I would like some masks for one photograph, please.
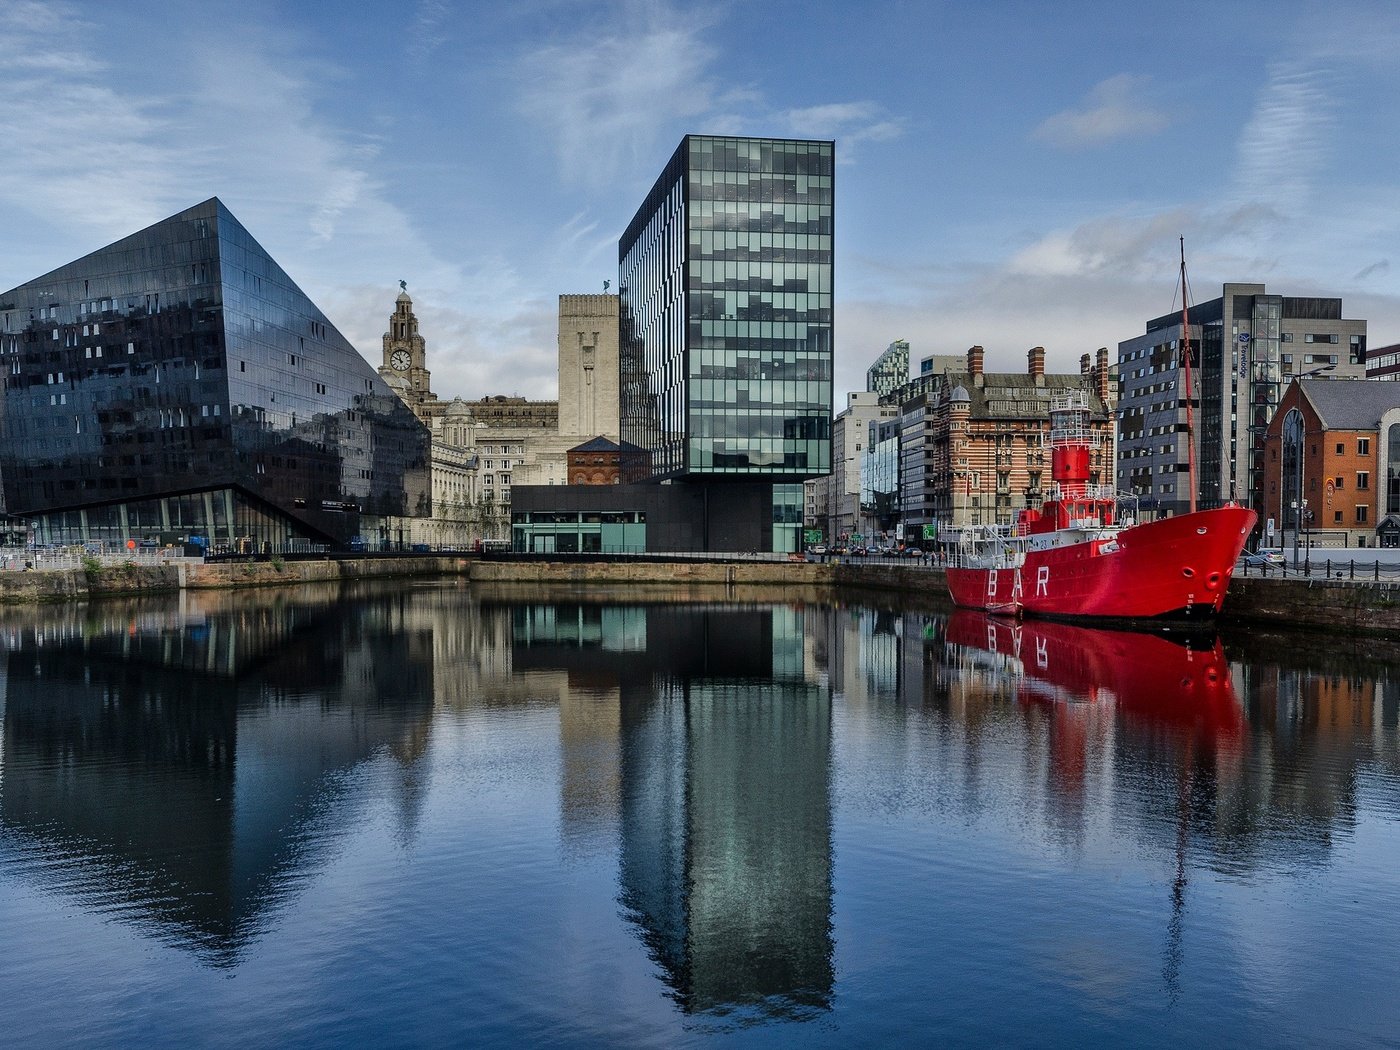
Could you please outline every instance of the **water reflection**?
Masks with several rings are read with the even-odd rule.
[[[1324,651],[1295,636],[1268,654],[1271,660],[1228,661],[1220,637],[1107,631],[1038,621],[1016,622],[958,611],[928,648],[932,658],[934,691],[967,726],[981,724],[988,706],[1013,711],[1039,749],[1029,748],[1021,787],[1030,806],[1041,800],[1046,827],[1057,829],[1059,843],[1076,851],[1086,849],[1097,825],[1107,819],[1117,842],[1136,840],[1147,849],[1170,858],[1172,877],[1161,970],[1170,1003],[1179,997],[1184,952],[1182,935],[1192,869],[1198,864],[1228,877],[1247,877],[1263,869],[1310,871],[1329,864],[1337,835],[1355,830],[1363,769],[1379,766],[1393,775],[1378,782],[1395,786],[1396,708],[1391,664],[1353,653],[1347,673],[1317,673]]]
[[[372,1003],[381,982],[420,988],[425,1020],[466,1041],[485,1015],[499,1042],[538,1043],[584,1019],[597,1043],[667,1043],[676,1029],[626,1027],[665,992],[665,1018],[686,1032],[805,1019],[804,1039],[876,1043],[927,1018],[1024,1012],[1057,1017],[1065,1032],[1102,1040],[1101,1008],[1153,1024],[1154,1009],[1212,1034],[1229,1003],[1207,997],[1260,980],[1237,956],[1284,957],[1243,913],[1282,900],[1320,929],[1393,863],[1400,783],[1394,652],[1265,633],[1176,638],[864,603],[621,601],[536,592],[482,592],[455,583],[230,595],[0,612],[0,919],[22,911],[4,891],[23,881],[27,929],[60,934],[74,903],[209,963],[163,970],[194,999],[219,992],[188,977],[221,966],[272,984],[299,983],[309,1024],[366,1011],[392,1035],[401,998]],[[1344,989],[1352,979],[1351,939],[1368,940],[1383,976],[1392,921],[1369,914],[1350,929],[1335,957],[1311,950],[1307,967]],[[326,929],[304,919],[360,891],[349,937],[310,945],[285,943]],[[341,990],[324,976],[321,949],[366,978]],[[0,987],[27,976],[22,952],[0,952]],[[998,1042],[987,1023],[948,1030],[948,1042]],[[1236,1037],[1272,1014],[1256,1009],[1219,1030]],[[1094,977],[1121,977],[1121,999]]]
[[[616,686],[619,708],[618,796],[622,901],[683,1011],[729,1017],[738,1021],[802,1017],[830,1007],[833,983],[830,734],[830,689],[805,677],[805,622],[802,612],[788,607],[732,608],[671,606],[533,605],[513,609],[515,667],[566,669],[571,685]],[[578,778],[565,774],[565,791]]]
[[[1208,830],[1223,783],[1239,779],[1239,742],[1245,727],[1243,711],[1220,640],[1215,634],[1162,632],[1151,634],[1083,627],[1044,621],[1015,621],[959,609],[947,621],[941,667],[952,672],[959,688],[975,688],[994,694],[1006,689],[1047,741],[1044,790],[1054,803],[1051,809],[1056,824],[1074,837],[1093,820],[1092,769],[1111,765],[1115,799],[1137,798],[1149,815],[1149,827],[1171,838],[1174,861],[1162,970],[1170,1001],[1178,998],[1188,880],[1187,855],[1194,822],[1198,831]]]
[[[197,948],[215,963],[230,964],[292,880],[323,853],[328,842],[354,827],[349,785],[341,776],[384,747],[408,768],[424,748],[433,696],[398,597],[384,596],[329,615],[334,593],[308,591],[270,601],[188,600],[177,605],[140,603],[43,612],[27,623],[12,616],[4,628],[0,827],[18,846],[33,880]],[[411,779],[401,782],[402,813],[410,823],[417,805]]]

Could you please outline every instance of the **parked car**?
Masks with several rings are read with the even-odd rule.
[[[1263,549],[1253,552],[1246,551],[1241,555],[1246,564],[1258,567],[1282,567],[1285,563],[1285,558],[1281,550],[1274,549]]]
[[[910,547],[905,549],[904,554],[907,557],[914,557],[912,558],[922,557],[924,553],[922,549],[915,547]]]

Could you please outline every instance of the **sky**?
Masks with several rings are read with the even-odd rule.
[[[831,138],[836,141],[835,320],[837,408],[892,339],[909,339],[912,359],[984,345],[988,370],[1023,371],[1030,346],[1046,346],[1049,371],[1076,371],[1081,354],[1142,334],[1147,319],[1178,309],[1178,237],[1184,237],[1193,302],[1216,298],[1224,281],[1259,281],[1278,294],[1341,296],[1345,317],[1367,319],[1370,347],[1400,342],[1400,6],[1395,0],[1243,0],[1142,4],[989,0],[715,0],[702,4],[652,0],[433,0],[372,4],[251,0],[0,0],[0,288],[10,288],[216,195],[374,366],[402,279],[413,298],[438,396],[556,396],[557,296],[616,289],[617,239],[685,133]]]

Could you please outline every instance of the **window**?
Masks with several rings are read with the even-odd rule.
[[[1369,455],[1369,438],[1357,438],[1357,454],[1361,456]]]
[[[1334,479],[1334,486],[1335,490],[1340,491],[1344,488],[1344,481],[1343,477],[1339,476]]]
[[[1368,505],[1363,504],[1356,506],[1355,510],[1356,514],[1356,522],[1359,524],[1367,523],[1368,519]]]
[[[1338,442],[1335,447],[1335,451],[1337,455],[1344,455],[1344,443]]]
[[[1334,524],[1343,524],[1343,513],[1340,509],[1334,512]]]
[[[1361,471],[1356,472],[1356,488],[1359,490],[1369,490],[1369,472]]]

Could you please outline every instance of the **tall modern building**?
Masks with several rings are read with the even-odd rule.
[[[343,544],[354,537],[401,535],[403,519],[430,515],[429,431],[216,197],[0,295],[0,354],[6,380],[0,402],[0,467],[6,512],[30,522],[36,542],[193,542],[215,547],[286,549],[299,543]]]
[[[1186,334],[1180,311],[1147,321],[1145,334],[1119,343],[1120,429],[1118,488],[1138,493],[1145,514],[1182,513],[1190,508],[1187,396],[1181,350],[1184,335],[1190,339],[1192,364],[1191,421],[1196,452],[1198,505],[1206,509],[1233,499],[1259,510],[1265,522],[1269,506],[1264,493],[1265,434],[1288,382],[1294,377],[1322,374],[1335,378],[1365,378],[1366,321],[1343,318],[1340,298],[1285,296],[1267,292],[1265,285],[1227,283],[1220,297],[1189,308]]]
[[[619,242],[622,439],[650,451],[653,479],[702,486],[760,485],[771,492],[772,532],[762,549],[796,550],[801,524],[801,481],[831,470],[833,209],[834,145],[831,141],[693,136],[683,138]],[[715,548],[718,534],[741,534],[717,518],[702,545]],[[700,501],[720,513],[725,505],[723,497]]]
[[[910,347],[906,340],[899,339],[893,341],[885,351],[881,353],[867,370],[866,390],[882,396],[889,395],[909,381]]]

